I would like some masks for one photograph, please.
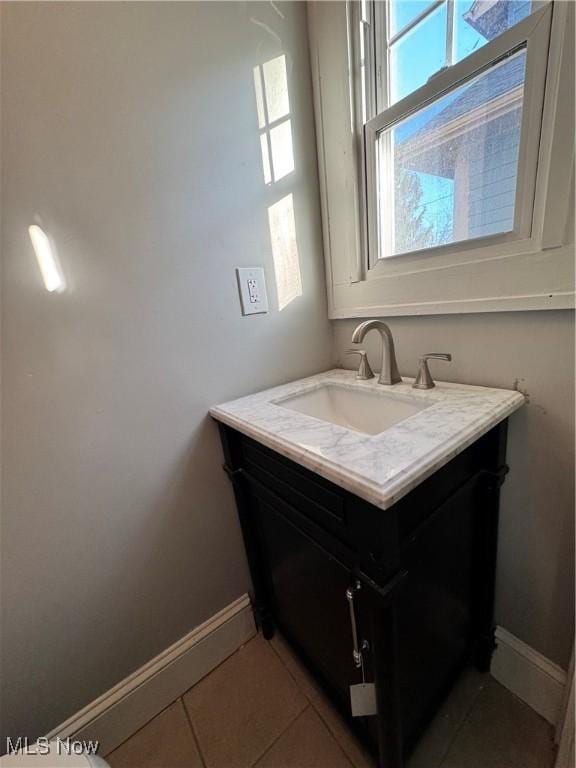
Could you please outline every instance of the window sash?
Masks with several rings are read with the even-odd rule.
[[[375,0],[374,7],[374,27],[376,39],[380,41],[376,49],[376,68],[378,72],[378,78],[376,94],[376,101],[377,111],[381,112],[389,106],[391,88],[389,63],[391,47],[398,43],[443,5],[447,8],[446,19],[445,65],[440,71],[444,70],[453,64],[454,0],[435,0],[419,14],[393,35],[390,34],[390,5],[388,0]]]
[[[390,258],[432,252],[461,251],[531,237],[541,124],[552,10],[551,3],[526,18],[474,53],[446,69],[440,71],[421,87],[370,119],[364,126],[364,142],[366,177],[366,207],[363,222],[367,234],[368,270],[373,270]],[[514,226],[511,232],[470,239],[401,254],[390,254],[383,259],[380,255],[378,188],[379,182],[377,170],[377,140],[381,132],[432,103],[483,72],[522,47],[526,48],[527,56],[515,199]],[[389,81],[378,67],[379,83]],[[384,13],[386,17],[388,3],[384,3]],[[380,99],[386,90],[380,87]]]

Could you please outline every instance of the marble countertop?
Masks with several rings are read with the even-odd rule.
[[[439,382],[430,390],[416,390],[411,388],[412,378],[392,386],[379,385],[376,378],[369,381],[356,381],[354,371],[336,369],[237,399],[209,409],[212,417],[226,424],[382,509],[388,508],[493,427],[523,405],[525,397],[517,391]],[[291,410],[277,403],[287,397],[316,389],[325,384],[377,392],[402,399],[408,397],[429,406],[377,435],[368,435]]]

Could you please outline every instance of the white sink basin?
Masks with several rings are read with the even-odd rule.
[[[333,384],[326,384],[312,390],[276,401],[277,405],[359,432],[371,435],[378,434],[428,407],[433,403],[425,403],[409,396],[368,390],[354,389]]]
[[[238,399],[211,409],[210,414],[219,421],[382,509],[388,509],[423,480],[524,404],[524,397],[520,392],[443,382],[428,391],[413,390],[411,380],[391,386],[380,385],[374,380],[362,382],[356,380],[354,371],[336,369]]]

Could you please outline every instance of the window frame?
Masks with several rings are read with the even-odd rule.
[[[575,39],[574,32],[576,2],[559,2],[554,5],[549,49],[531,241],[517,241],[462,251],[459,243],[454,251],[430,254],[406,254],[401,258],[385,259],[368,274],[365,235],[362,179],[365,173],[362,128],[357,125],[354,107],[356,66],[350,24],[354,20],[357,0],[335,1],[309,0],[307,7],[321,213],[322,234],[329,319],[353,318],[440,315],[521,311],[571,310],[575,308],[575,263],[574,142],[575,98],[574,81]]]
[[[442,5],[446,5],[446,39],[445,52],[446,66],[453,66],[453,34],[454,0],[432,0],[427,7],[389,38],[388,31],[390,24],[390,5],[388,0],[381,0],[374,2],[374,15],[373,31],[375,43],[375,54],[374,67],[378,74],[376,96],[376,109],[372,116],[383,111],[388,108],[388,95],[390,91],[390,76],[388,64],[388,51],[390,47],[407,35],[423,21],[436,12]],[[444,67],[439,71],[444,71]]]
[[[549,3],[467,57],[440,70],[418,89],[376,114],[362,128],[356,115],[356,127],[361,130],[364,159],[365,206],[361,221],[365,246],[364,277],[368,279],[379,277],[392,261],[421,260],[456,254],[471,257],[486,248],[518,242],[525,249],[531,249],[539,235],[534,217],[540,138],[542,125],[553,3]],[[514,225],[511,231],[380,257],[377,156],[377,140],[381,132],[429,105],[487,70],[496,63],[525,48],[526,52],[526,71],[524,83],[522,119],[516,183]],[[376,102],[380,108],[386,99],[389,77],[386,65],[388,60],[386,35],[388,5],[388,0],[374,5],[374,38],[372,66],[376,76]],[[441,5],[443,0],[437,0],[410,24],[411,28]],[[364,96],[358,94],[353,102],[357,105]],[[453,8],[453,0],[446,0],[447,4]]]

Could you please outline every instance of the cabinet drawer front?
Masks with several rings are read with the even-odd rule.
[[[260,482],[270,488],[275,494],[314,519],[329,530],[340,536],[346,535],[345,502],[344,495],[339,489],[333,490],[312,474],[289,461],[275,455],[246,439],[242,447],[244,465],[248,472]]]
[[[331,552],[334,557],[344,564],[351,570],[358,566],[357,554],[349,545],[345,538],[336,535],[306,511],[294,505],[277,494],[274,489],[263,483],[250,472],[246,471],[243,474],[243,481],[252,501],[263,502],[287,519],[294,525],[302,530],[303,534],[315,541],[321,547]]]
[[[364,570],[382,585],[399,567],[396,524],[396,516],[382,511],[279,455],[243,436],[240,439],[240,462],[247,475],[273,493],[276,498],[286,503],[300,514],[312,521],[355,553],[356,565]]]

